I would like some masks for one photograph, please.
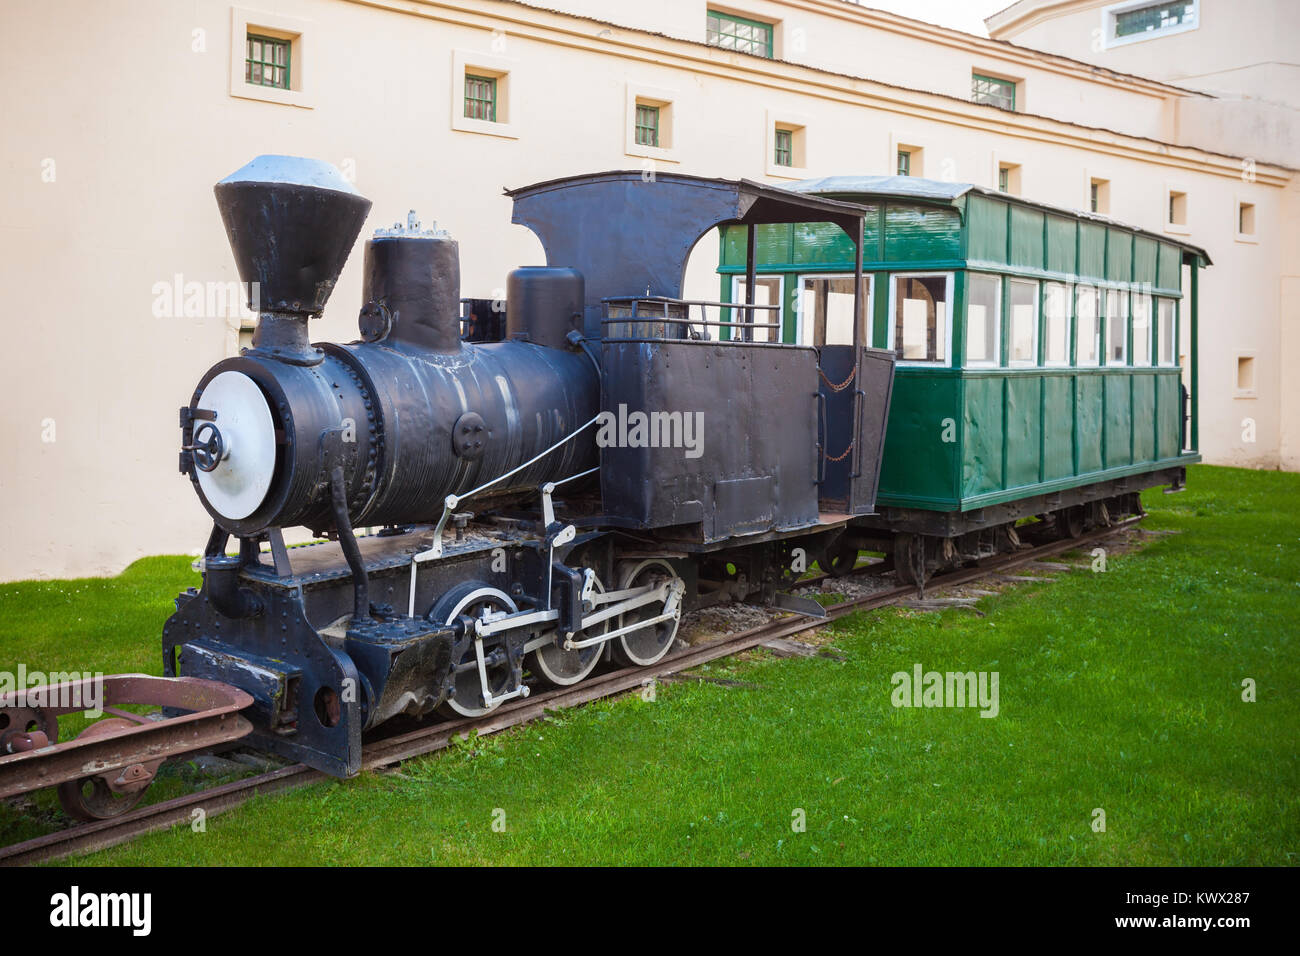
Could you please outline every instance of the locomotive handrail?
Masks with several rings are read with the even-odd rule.
[[[452,512],[464,501],[529,467],[550,453],[573,439],[601,419],[599,413],[586,423],[529,460],[485,483],[460,495],[450,494],[444,500],[444,509],[433,533],[433,539],[428,550],[412,554],[408,617],[414,618],[415,590],[418,563],[442,557],[442,535]]]

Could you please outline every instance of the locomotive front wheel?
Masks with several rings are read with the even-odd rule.
[[[519,609],[510,596],[496,588],[470,582],[451,590],[438,601],[428,615],[429,619],[449,624],[461,616],[480,618],[489,613],[504,611],[513,613]],[[437,708],[443,715],[452,718],[482,716],[494,710],[497,704],[485,705],[475,643],[471,639],[460,661],[455,663],[454,696]],[[489,689],[494,696],[506,692],[511,680],[511,670],[499,638],[491,638],[483,643]]]
[[[530,671],[543,683],[552,686],[569,686],[577,683],[589,675],[598,664],[605,645],[595,644],[588,647],[569,650],[564,649],[564,635],[557,631],[553,636],[553,641],[530,652],[527,659]],[[573,634],[574,641],[589,639],[608,632],[611,628],[611,619],[607,619]],[[597,593],[603,593],[605,589],[597,577],[593,579],[593,590]]]
[[[57,786],[57,797],[64,811],[76,820],[89,821],[112,819],[132,810],[144,796],[162,759],[104,775],[94,776],[63,782]],[[134,722],[121,718],[107,718],[98,721],[83,731],[77,737],[96,737],[113,731],[129,729],[138,725]]]
[[[673,645],[680,621],[681,607],[679,602],[673,618],[620,635],[612,641],[611,654],[623,666],[649,666],[663,658]],[[649,559],[636,563],[628,562],[621,574],[620,590],[675,580],[677,576],[670,564],[662,559]],[[651,603],[624,613],[619,618],[619,629],[663,614],[663,604]]]

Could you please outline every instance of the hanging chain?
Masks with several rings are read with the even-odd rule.
[[[826,376],[819,364],[818,369],[819,374],[822,379],[833,392],[840,392],[849,386],[856,378],[858,371],[858,367],[856,362],[848,377],[842,382],[838,384],[832,383]]]
[[[854,450],[855,440],[850,442],[845,451],[838,456],[833,457],[827,456],[826,460],[833,463],[837,463],[843,460]]]

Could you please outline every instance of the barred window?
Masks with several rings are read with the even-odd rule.
[[[658,147],[660,143],[659,130],[660,108],[656,106],[645,105],[638,103],[636,107],[635,126],[635,141],[637,145],[642,146]]]
[[[290,40],[249,33],[246,38],[247,42],[245,80],[248,84],[290,90],[290,62],[291,44]]]
[[[995,106],[1007,110],[1015,110],[1016,94],[1016,85],[1014,81],[972,73],[972,83],[971,100],[976,103]]]
[[[1114,21],[1115,37],[1120,38],[1146,33],[1165,30],[1178,26],[1190,26],[1196,22],[1196,8],[1193,0],[1175,0],[1175,2],[1163,2],[1116,13]]]
[[[793,130],[777,128],[775,132],[775,152],[774,161],[775,165],[789,167],[794,165],[793,158]]]
[[[496,122],[497,82],[496,78],[466,74],[465,83],[464,118]]]
[[[709,10],[706,19],[706,42],[710,45],[769,58],[773,57],[773,42],[774,26],[770,24]]]

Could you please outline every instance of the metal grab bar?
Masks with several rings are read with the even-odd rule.
[[[408,617],[414,617],[416,583],[418,563],[440,558],[443,552],[442,536],[451,514],[462,502],[529,467],[576,437],[601,419],[599,413],[586,423],[529,460],[485,483],[460,495],[450,494],[444,500],[444,508],[433,533],[433,539],[428,550],[412,554],[408,610]],[[569,481],[590,473],[589,471],[562,480]]]

